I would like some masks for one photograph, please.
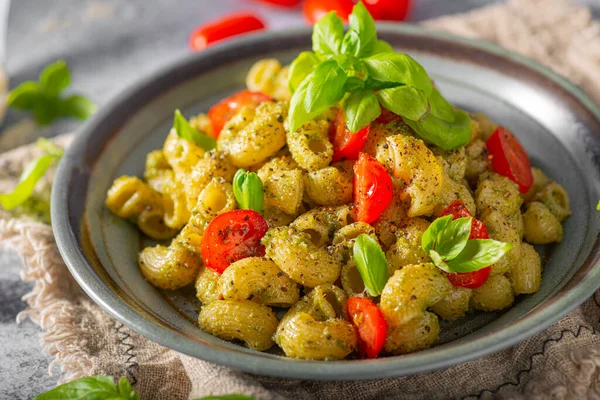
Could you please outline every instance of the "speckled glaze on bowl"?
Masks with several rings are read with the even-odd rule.
[[[339,380],[370,379],[413,374],[445,367],[493,353],[515,344],[552,324],[591,295],[600,287],[600,272],[598,240],[600,218],[595,206],[600,196],[600,110],[576,87],[534,62],[489,44],[466,40],[412,26],[381,24],[379,34],[398,50],[409,53],[425,66],[447,98],[464,109],[483,112],[515,132],[530,154],[534,165],[542,167],[547,174],[565,186],[572,200],[573,215],[566,220],[564,242],[543,251],[546,261],[541,290],[533,295],[519,297],[511,309],[495,313],[475,313],[453,324],[443,324],[441,342],[431,349],[408,355],[368,360],[349,360],[333,362],[308,361],[285,358],[276,353],[260,353],[216,338],[201,331],[195,324],[198,304],[192,289],[161,293],[144,280],[136,265],[136,254],[143,239],[134,226],[113,216],[104,206],[105,194],[114,178],[122,174],[141,175],[146,153],[160,147],[169,130],[176,107],[188,116],[207,109],[219,99],[242,87],[246,72],[251,64],[260,58],[275,57],[287,63],[299,52],[310,47],[310,33],[308,29],[248,36],[193,55],[142,80],[96,114],[74,141],[60,163],[52,197],[52,218],[59,249],[73,275],[88,294],[110,314],[137,332],[163,345],[198,358],[254,373],[300,379]]]

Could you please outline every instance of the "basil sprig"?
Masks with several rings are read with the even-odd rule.
[[[62,97],[61,93],[68,87],[71,81],[69,68],[63,59],[47,66],[41,73],[39,77],[39,82],[27,81],[19,85],[7,95],[7,105],[13,108],[32,112],[34,119],[39,125],[47,125],[59,118],[67,117],[85,120],[96,110],[96,106],[87,98],[81,95],[72,95],[68,97]]]
[[[367,293],[371,296],[379,296],[382,292],[389,278],[388,264],[384,254],[379,244],[371,236],[364,234],[360,234],[356,239],[353,248],[353,257],[366,289]]]
[[[122,377],[116,385],[112,376],[104,376],[100,375],[83,378],[60,385],[49,391],[35,397],[34,400],[77,400],[81,399],[94,400],[103,400],[107,399],[116,400],[140,400],[140,396],[133,388],[126,378]],[[223,395],[208,396],[196,399],[194,400],[255,400],[250,396],[239,394],[227,394]]]
[[[401,117],[423,139],[444,149],[450,149],[463,146],[469,142],[471,130],[471,119],[465,112],[453,108],[433,86],[425,69],[408,55],[395,52],[387,42],[378,39],[373,19],[362,3],[358,1],[349,17],[349,29],[345,34],[341,19],[332,11],[315,24],[312,37],[313,51],[301,53],[291,64],[289,74],[289,87],[293,94],[290,105],[289,124],[290,131],[296,131],[307,121],[340,102],[344,110],[347,125],[351,132],[356,132],[368,125],[380,115],[382,105]]]
[[[243,169],[238,169],[233,179],[233,189],[234,195],[238,204],[240,209],[250,209],[262,214],[264,198],[263,184],[259,176],[253,172],[247,172]]]
[[[174,113],[174,119],[173,128],[176,132],[178,136],[184,139],[194,143],[198,145],[207,151],[211,150],[216,148],[216,141],[212,138],[200,132],[191,126],[187,119],[183,116],[179,109],[176,109]]]
[[[44,151],[44,154],[29,163],[24,169],[20,177],[18,184],[11,193],[0,194],[0,203],[5,210],[12,210],[26,201],[30,198],[38,181],[43,177],[46,172],[54,162],[62,157],[64,150],[45,138],[41,138],[36,142],[36,146]]]
[[[470,217],[459,218],[452,220],[452,214],[434,220],[422,236],[421,243],[423,250],[428,253],[437,267],[449,273],[458,272],[462,273],[475,271],[489,266],[497,262],[512,248],[512,244],[489,239],[469,239],[472,221]]]

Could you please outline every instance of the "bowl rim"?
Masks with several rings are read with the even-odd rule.
[[[167,65],[140,79],[103,107],[88,121],[67,149],[58,167],[51,197],[51,215],[54,233],[59,251],[72,275],[85,292],[110,315],[139,334],[164,346],[200,359],[252,373],[296,379],[327,380],[362,380],[411,375],[451,366],[501,351],[547,328],[593,295],[600,286],[600,279],[584,278],[557,298],[555,293],[543,303],[544,307],[535,311],[536,319],[531,315],[524,316],[518,321],[497,331],[447,349],[434,348],[412,354],[368,360],[319,361],[290,359],[266,355],[250,354],[227,348],[215,349],[211,346],[190,339],[165,326],[150,321],[137,312],[112,291],[94,270],[84,255],[70,221],[68,197],[70,178],[76,166],[75,162],[88,139],[93,135],[96,128],[109,118],[119,104],[135,97],[143,88],[172,71],[210,56],[216,52],[233,51],[240,46],[265,42],[274,38],[290,38],[310,35],[311,27],[252,34],[211,47],[202,52],[188,55]],[[459,43],[470,48],[506,58],[542,75],[574,96],[600,122],[600,108],[581,89],[537,62],[491,43],[473,39],[468,39],[410,24],[377,23],[378,33],[418,35],[422,37]],[[600,276],[600,245],[597,235],[596,240],[583,264],[593,264],[586,275]]]

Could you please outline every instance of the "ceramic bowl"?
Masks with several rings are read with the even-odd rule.
[[[543,250],[545,264],[541,289],[533,295],[519,296],[512,308],[501,312],[471,314],[455,323],[443,323],[441,340],[435,347],[412,354],[369,360],[349,360],[330,362],[299,360],[282,357],[277,351],[260,353],[206,334],[195,325],[199,303],[195,300],[193,288],[170,292],[157,290],[144,280],[137,266],[136,256],[144,239],[133,225],[112,215],[104,206],[105,195],[113,180],[122,174],[141,176],[147,152],[161,147],[172,123],[174,109],[179,108],[187,116],[206,110],[220,99],[243,87],[247,70],[257,60],[272,56],[289,63],[300,51],[310,49],[310,31],[306,29],[247,36],[190,56],[141,80],[97,112],[66,152],[58,169],[52,197],[52,220],[59,249],[73,275],[87,293],[110,314],[137,332],[165,346],[198,358],[253,373],[300,379],[352,380],[408,375],[445,367],[502,350],[546,328],[592,295],[600,286],[600,273],[598,241],[600,218],[595,206],[600,198],[600,109],[576,87],[535,62],[489,44],[462,39],[412,26],[381,24],[380,36],[400,51],[407,52],[424,65],[444,94],[451,102],[467,110],[483,112],[515,133],[530,154],[532,162],[565,187],[571,197],[573,213],[565,222],[563,242]]]

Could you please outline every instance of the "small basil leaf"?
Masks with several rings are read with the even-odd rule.
[[[243,169],[239,169],[236,173],[233,179],[233,192],[240,209],[250,209],[262,214],[264,198],[263,184],[259,176],[253,172],[247,172]]]
[[[61,117],[66,116],[63,109],[63,101],[58,97],[49,97],[44,94],[40,97],[40,101],[31,109],[34,119],[36,123],[43,126],[48,125],[57,119]]]
[[[120,397],[112,376],[92,376],[66,383],[35,397],[34,400],[58,400],[81,399],[93,400],[114,399],[119,399]]]
[[[353,248],[353,257],[368,294],[372,296],[377,296],[381,294],[389,277],[387,261],[383,252],[379,244],[372,238],[365,234],[360,234],[356,239]]]
[[[475,271],[489,266],[497,262],[512,248],[512,244],[489,239],[474,239],[468,241],[461,253],[451,260],[445,261],[453,272],[460,272],[462,273]]]
[[[138,394],[133,388],[126,378],[122,377],[118,382],[118,386],[119,394],[123,400],[139,400],[140,398]]]
[[[22,110],[31,110],[41,101],[43,101],[43,96],[42,87],[36,82],[28,81],[19,85],[8,94],[6,102],[7,101],[8,106]]]
[[[38,149],[42,150],[45,154],[52,155],[56,157],[61,157],[64,153],[64,149],[56,145],[50,140],[43,137],[37,139],[35,144]]]
[[[314,72],[309,74],[305,80],[303,80],[295,92],[294,92],[290,101],[290,105],[288,119],[289,128],[290,132],[295,132],[305,123],[319,114],[321,112],[306,112],[305,103],[307,95],[307,88],[314,76]]]
[[[81,95],[73,95],[62,101],[62,112],[64,116],[68,116],[77,118],[82,120],[86,120],[89,116],[93,114],[97,108],[95,104],[93,103],[87,98]]]
[[[449,226],[452,221],[452,215],[448,215],[436,219],[430,224],[421,237],[421,245],[423,250],[427,253],[436,248],[438,239],[441,233]]]
[[[450,123],[440,119],[430,113],[423,119],[419,121],[413,120],[405,119],[405,123],[409,125],[412,129],[416,131],[418,135],[426,141],[435,145],[445,150],[450,150],[464,146],[469,143],[471,135],[471,127],[472,121],[468,114],[462,110],[456,109],[454,112],[454,121]]]
[[[377,95],[380,104],[394,113],[412,120],[418,120],[428,113],[429,109],[429,103],[425,93],[411,86],[400,86],[398,87],[380,90]]]
[[[366,77],[368,78],[365,81],[365,87],[366,89],[375,90],[379,90],[404,86],[404,84],[396,82],[379,81],[370,77]]]
[[[199,398],[193,400],[255,400],[255,398],[251,396],[240,394],[229,394],[225,395],[221,395],[209,396]]]
[[[429,250],[429,255],[436,266],[444,271],[449,272],[449,273],[453,272],[446,262],[444,260],[442,256],[434,250]]]
[[[331,11],[318,21],[314,26],[312,36],[313,51],[319,55],[326,57],[330,57],[338,54],[344,35],[344,30],[342,20],[336,15],[335,11]]]
[[[69,85],[71,81],[70,72],[67,65],[64,60],[60,60],[47,66],[40,74],[39,81],[45,92],[52,96],[56,96]]]
[[[12,192],[7,194],[0,194],[0,203],[4,209],[11,210],[22,204],[30,197],[34,190],[36,184],[40,180],[57,157],[54,155],[50,155],[43,155],[29,163],[25,168],[21,176],[18,184]]]
[[[344,36],[340,49],[341,54],[358,55],[358,49],[360,45],[360,40],[358,35],[354,30],[349,30]]]
[[[184,139],[194,143],[201,147],[205,150],[208,151],[216,147],[216,141],[212,138],[198,131],[191,126],[188,121],[181,113],[179,109],[176,109],[174,115],[174,121],[173,128],[176,132],[178,136]]]
[[[327,60],[316,66],[312,78],[308,83],[306,91],[306,96],[304,102],[304,106],[307,113],[320,113],[329,107],[334,105],[341,100],[344,94],[344,85],[347,79],[347,75],[339,66],[335,60]]]
[[[292,94],[304,79],[313,71],[315,66],[319,63],[319,59],[315,54],[311,52],[306,51],[300,53],[296,59],[291,63],[289,71],[288,86]]]
[[[450,123],[454,122],[455,118],[454,107],[443,98],[438,89],[434,87],[431,94],[429,98],[430,104],[430,113],[439,119]]]
[[[373,49],[372,54],[375,54],[387,52],[393,52],[393,49],[391,45],[387,42],[383,40],[377,40],[375,44]]]
[[[350,31],[356,32],[357,38],[357,43],[352,54],[358,57],[363,57],[372,54],[374,48],[377,41],[377,35],[374,20],[367,10],[363,3],[359,1],[354,7],[352,12],[349,17],[349,21]]]
[[[375,94],[371,91],[360,91],[350,95],[344,104],[344,110],[348,127],[351,133],[357,132],[367,126],[381,114],[381,110]]]
[[[596,207],[597,210],[600,211],[600,201],[599,201]]]
[[[365,88],[365,81],[355,76],[349,76],[346,81],[343,88],[343,91],[347,93],[353,93],[361,90]]]
[[[436,239],[437,244],[434,249],[446,260],[451,260],[458,256],[465,247],[469,238],[471,230],[472,221],[472,217],[465,217],[461,218],[458,218],[452,221],[446,226],[444,230],[439,233]]]
[[[432,83],[425,69],[416,61],[406,54],[390,52],[379,53],[362,60],[370,77],[379,81],[394,82],[402,83],[415,88],[423,92],[427,98],[431,95],[432,89]]]

